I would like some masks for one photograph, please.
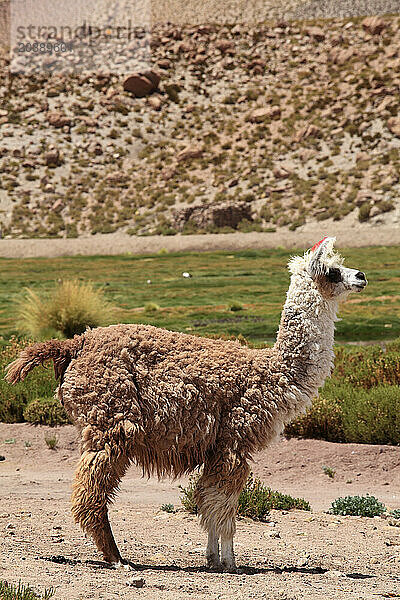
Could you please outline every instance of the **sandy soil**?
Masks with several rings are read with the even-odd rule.
[[[74,239],[0,239],[0,257],[8,258],[51,257],[81,255],[114,255],[126,253],[138,254],[157,253],[161,248],[170,252],[179,251],[204,251],[227,250],[231,251],[249,248],[255,249],[283,247],[288,248],[308,248],[325,235],[336,236],[338,245],[344,247],[360,247],[374,245],[400,245],[400,223],[385,225],[361,224],[350,214],[339,223],[329,219],[321,223],[309,223],[294,231],[290,231],[286,228],[280,228],[276,232],[262,233],[257,232],[220,234],[161,236],[149,236],[141,237],[118,233],[112,234],[100,234]]]
[[[325,513],[333,499],[341,495],[371,493],[391,508],[400,508],[400,449],[395,447],[335,444],[313,440],[282,440],[257,457],[254,472],[273,488],[307,498],[313,506],[313,513],[273,511],[268,523],[257,523],[247,519],[239,519],[236,539],[237,559],[244,572],[239,575],[211,573],[204,566],[205,536],[194,516],[187,515],[179,506],[179,482],[144,480],[133,466],[122,482],[120,494],[110,513],[115,534],[124,556],[133,562],[136,570],[134,577],[145,579],[144,587],[135,590],[127,584],[133,574],[121,569],[111,569],[101,562],[93,545],[73,523],[69,511],[70,484],[78,453],[76,433],[72,425],[57,429],[58,442],[56,450],[49,450],[44,437],[55,433],[51,428],[0,424],[0,452],[6,459],[0,463],[1,488],[0,525],[0,578],[16,582],[20,579],[40,589],[54,585],[57,599],[101,598],[184,599],[261,599],[265,600],[336,599],[370,600],[400,596],[400,529],[382,518],[336,517]],[[171,515],[160,510],[162,503],[173,503],[178,511]],[[329,479],[321,469],[325,465],[337,470],[334,479]]]

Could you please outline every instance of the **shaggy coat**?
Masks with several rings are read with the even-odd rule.
[[[304,257],[293,259],[290,264],[292,277],[275,346],[271,349],[256,350],[245,347],[236,342],[201,338],[144,325],[118,325],[86,331],[83,335],[64,341],[53,340],[28,347],[9,367],[7,378],[12,383],[24,378],[31,368],[53,358],[56,375],[60,380],[58,397],[81,434],[81,459],[76,472],[72,498],[72,511],[77,522],[92,535],[105,560],[112,562],[122,561],[107,518],[107,506],[131,461],[141,466],[145,475],[180,477],[203,464],[203,471],[197,486],[196,499],[202,524],[209,533],[207,555],[209,566],[231,570],[235,569],[232,541],[235,530],[235,516],[238,496],[249,473],[249,462],[255,453],[269,444],[290,420],[309,404],[332,369],[334,328],[338,300],[350,287],[337,292],[337,282],[331,282],[327,274],[331,264],[344,271],[332,249],[333,242],[330,238]],[[221,537],[221,563],[218,546]]]

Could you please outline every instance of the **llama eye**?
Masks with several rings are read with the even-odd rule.
[[[343,280],[342,279],[340,269],[336,268],[330,268],[327,275],[328,279],[333,283],[338,283]]]

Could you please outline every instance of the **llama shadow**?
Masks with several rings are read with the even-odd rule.
[[[272,573],[278,574],[287,573],[300,573],[310,575],[319,575],[324,574],[331,569],[319,567],[298,567],[294,566],[272,567],[258,567],[240,566],[237,574],[250,576],[254,575]],[[140,572],[147,571],[170,572],[195,573],[209,573],[234,575],[236,574],[225,573],[205,566],[193,566],[183,567],[176,565],[160,565],[138,564],[127,560],[127,564],[131,567],[133,571]],[[61,555],[49,557],[39,556],[40,559],[60,564],[67,564],[73,566],[80,564],[97,569],[115,570],[114,566],[103,561],[87,559],[89,560],[71,559]],[[345,577],[352,579],[368,579],[373,578],[376,576],[363,573],[344,573]]]

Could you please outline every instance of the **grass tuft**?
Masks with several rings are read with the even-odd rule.
[[[17,309],[17,326],[20,332],[35,338],[58,337],[72,337],[76,334],[82,334],[87,327],[95,327],[108,324],[112,321],[113,313],[113,308],[105,299],[102,291],[94,288],[91,283],[80,282],[76,280],[60,282],[48,298],[40,298],[32,289],[27,288],[25,297],[18,302]]]
[[[4,580],[0,580],[0,600],[48,600],[54,596],[55,592],[53,588],[48,589],[47,588],[43,594],[35,592],[29,585],[25,585],[20,582],[16,585],[8,582]]]

